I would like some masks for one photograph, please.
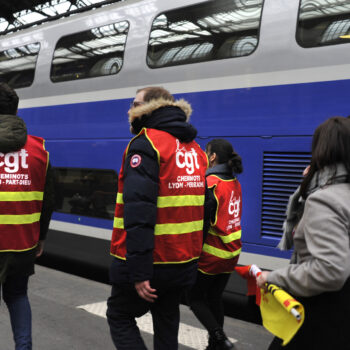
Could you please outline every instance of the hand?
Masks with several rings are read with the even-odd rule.
[[[36,256],[37,258],[41,256],[43,252],[44,246],[44,242],[43,240],[39,240],[36,248]]]
[[[155,294],[154,294],[156,291],[156,289],[152,289],[150,285],[150,283],[147,279],[147,281],[135,282],[135,288],[139,296],[145,300],[149,302],[153,303],[158,296]]]
[[[270,272],[266,271],[264,271],[256,278],[257,284],[258,287],[263,289],[266,290],[266,288],[267,278]]]

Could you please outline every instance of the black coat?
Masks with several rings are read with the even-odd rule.
[[[197,267],[197,261],[183,264],[177,264],[153,265],[154,229],[156,222],[159,175],[159,166],[156,152],[145,135],[141,135],[131,142],[125,161],[124,170],[124,188],[123,192],[124,210],[124,226],[127,232],[127,247],[126,262],[118,258],[113,259],[110,274],[111,283],[131,283],[155,279],[160,280],[177,279],[180,285],[192,285],[195,279]],[[178,106],[162,106],[143,116],[134,119],[131,124],[136,134],[144,127],[165,131],[182,141],[189,142],[193,140],[197,133],[196,129],[186,121],[187,119],[185,112]],[[137,167],[130,167],[130,161],[134,154],[141,156],[141,164]]]

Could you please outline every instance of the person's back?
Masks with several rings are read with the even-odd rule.
[[[236,265],[241,251],[241,225],[242,199],[241,186],[235,175],[242,173],[243,169],[240,156],[234,150],[231,144],[226,139],[214,139],[207,144],[206,151],[209,161],[209,168],[206,173],[206,181],[212,198],[208,202],[208,209],[211,223],[198,264],[198,271],[196,283],[189,294],[189,304],[196,316],[209,332],[209,343],[207,349],[224,350],[231,350],[235,349],[234,345],[228,340],[223,330],[224,322],[224,312],[222,300],[222,295],[227,284],[228,280]]]
[[[168,91],[157,87],[150,87],[138,91],[129,114],[129,120],[133,133],[137,134],[129,144],[125,152],[119,177],[117,201],[111,247],[111,253],[114,257],[111,268],[112,294],[108,301],[107,316],[115,346],[119,349],[146,349],[133,319],[151,310],[154,328],[154,349],[178,349],[179,304],[182,291],[193,284],[196,276],[197,264],[203,241],[203,224],[204,214],[206,155],[195,141],[196,130],[187,122],[191,108],[185,101],[175,101]]]
[[[48,228],[53,206],[53,194],[52,180],[47,182],[48,154],[44,147],[44,140],[38,137],[27,135],[27,130],[24,121],[16,115],[18,103],[18,96],[7,84],[0,84],[0,229],[1,233],[0,240],[0,281],[3,297],[9,309],[12,328],[17,349],[31,349],[31,312],[27,294],[28,277],[34,273],[34,262],[36,257],[41,255],[44,241]],[[43,208],[44,194],[50,192]]]

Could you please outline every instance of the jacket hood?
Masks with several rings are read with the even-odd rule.
[[[222,163],[216,165],[211,168],[208,168],[206,172],[206,176],[212,175],[216,175],[221,176],[225,178],[232,178],[236,177],[236,174],[233,173],[232,170],[227,163]]]
[[[27,139],[27,130],[26,126],[24,122],[20,117],[13,115],[0,115],[0,152],[5,153],[17,151],[22,148],[25,144]]]
[[[145,127],[161,130],[167,132],[177,138],[182,142],[190,142],[196,137],[197,131],[188,121],[193,109],[186,101],[182,100],[172,102],[172,101],[161,99],[153,100],[138,107],[132,108],[129,112],[130,129],[132,133],[137,134]]]
[[[156,110],[160,108],[168,106],[172,106],[180,108],[184,112],[186,116],[186,122],[188,122],[190,117],[192,113],[192,109],[189,103],[183,99],[178,100],[173,102],[168,100],[162,99],[158,99],[152,100],[140,106],[130,109],[128,113],[129,115],[129,123],[131,124],[136,118],[140,118],[145,115],[149,115]]]

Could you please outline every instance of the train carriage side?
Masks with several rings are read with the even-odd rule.
[[[62,257],[78,268],[83,263],[103,274],[109,264],[109,250],[116,189],[116,174],[119,170],[123,150],[131,137],[127,123],[127,111],[137,88],[149,85],[161,85],[190,102],[194,111],[191,121],[198,130],[198,141],[204,147],[208,140],[215,137],[227,137],[244,160],[244,173],[240,176],[243,192],[243,220],[242,227],[243,251],[240,264],[258,263],[261,267],[271,269],[288,263],[289,253],[282,253],[276,247],[282,233],[281,229],[287,200],[300,181],[302,169],[309,163],[311,136],[316,126],[331,115],[350,115],[347,94],[350,82],[348,42],[347,33],[350,26],[350,2],[315,0],[290,1],[256,0],[177,1],[175,5],[168,2],[131,0],[65,19],[10,35],[0,42],[0,64],[5,67],[0,77],[16,88],[21,98],[19,115],[25,119],[30,133],[44,137],[52,164],[56,168],[58,203],[50,228],[45,259],[53,261]],[[233,275],[227,289],[228,297],[244,292],[243,284]]]

